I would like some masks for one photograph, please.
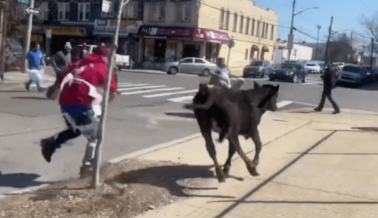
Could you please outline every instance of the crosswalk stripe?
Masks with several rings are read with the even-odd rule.
[[[142,89],[146,89],[159,88],[167,87],[164,85],[159,85],[157,86],[144,86],[129,88],[122,88],[117,90],[122,91],[128,91]]]
[[[165,93],[155,94],[142,96],[145,98],[151,98],[165,96],[179,94],[184,94],[188,93],[197,92],[198,90],[199,89],[195,89],[191,90],[188,90],[176,92],[171,92]]]
[[[168,101],[176,102],[181,103],[188,100],[192,100],[194,96],[183,96],[181,97],[180,97],[168,99]]]
[[[119,84],[118,87],[134,87],[139,86],[150,85],[148,84]]]
[[[133,83],[117,83],[117,85],[126,85],[131,84]]]
[[[121,95],[129,95],[138,94],[152,92],[165,91],[169,91],[178,90],[185,89],[181,87],[175,87],[173,88],[167,88],[159,89],[145,90],[141,91],[129,92],[121,92]]]

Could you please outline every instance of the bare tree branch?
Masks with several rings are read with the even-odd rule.
[[[373,39],[378,40],[378,14],[374,14],[369,17],[364,15],[360,18],[360,22],[362,26],[363,25],[370,37],[375,38]]]

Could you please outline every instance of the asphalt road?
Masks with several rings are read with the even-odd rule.
[[[199,82],[206,82],[208,78],[189,75],[170,75],[151,73],[141,73],[119,72],[119,88],[122,94],[110,107],[103,157],[106,160],[162,143],[193,134],[199,131],[195,120],[183,117],[188,112],[182,109],[182,104],[190,101],[197,89]],[[56,102],[45,99],[44,94],[21,91],[0,91],[0,194],[19,188],[23,188],[77,176],[84,150],[85,140],[81,138],[73,140],[55,154],[51,163],[46,163],[41,156],[38,142],[40,138],[53,135],[60,129],[65,128]],[[291,108],[312,107],[319,102],[322,88],[318,75],[310,75],[305,84],[280,82],[270,82],[266,79],[256,79],[260,84],[271,83],[280,85],[279,102],[282,110]],[[378,92],[374,91],[378,89],[375,85],[370,85],[360,89],[338,88],[334,90],[334,98],[342,108],[378,111]],[[247,78],[245,88],[253,88],[253,80]]]

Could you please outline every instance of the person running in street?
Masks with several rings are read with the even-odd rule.
[[[50,61],[51,63],[51,65],[54,69],[56,76],[58,77],[64,69],[70,65],[71,61],[71,53],[72,47],[70,43],[71,42],[66,42],[62,51],[58,51],[57,53],[52,56]]]
[[[105,47],[101,47],[91,55],[88,55],[83,59],[71,64],[58,78],[58,82],[60,85],[60,91],[59,102],[63,116],[67,125],[67,129],[51,137],[41,139],[40,143],[44,159],[50,163],[52,155],[60,148],[62,144],[83,134],[88,140],[85,153],[80,171],[80,176],[85,177],[89,176],[93,170],[93,164],[95,156],[96,144],[98,139],[99,117],[102,114],[100,104],[102,97],[98,91],[100,89],[104,89],[106,85],[107,72],[111,50]],[[109,101],[113,101],[117,95],[117,83],[114,73],[111,82]]]
[[[230,74],[230,70],[225,66],[223,58],[217,58],[216,63],[217,67],[214,71],[210,70],[210,73],[209,71],[211,77],[209,83],[212,84],[218,85],[229,88],[237,89],[241,89],[244,83],[244,79],[240,78],[229,78],[231,77],[235,77]],[[232,86],[231,81],[236,80],[236,81]]]
[[[40,47],[39,43],[32,43],[32,49],[27,55],[27,69],[31,70],[35,70],[42,71],[45,66],[44,57],[43,53],[40,51]],[[40,79],[34,78],[35,79],[30,78],[28,82],[25,83],[25,87],[29,92],[30,90],[30,86],[32,83],[36,83],[37,88],[39,92],[42,92],[43,90],[40,83]],[[36,76],[35,76],[33,77],[38,77]]]
[[[330,102],[334,110],[333,114],[337,114],[341,112],[337,104],[334,100],[332,96],[332,89],[334,89],[336,85],[337,80],[336,69],[335,70],[329,62],[326,66],[323,78],[323,90],[321,99],[319,105],[314,110],[314,111],[319,112],[321,112],[324,106],[326,97]]]

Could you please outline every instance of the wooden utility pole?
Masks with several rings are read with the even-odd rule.
[[[33,13],[29,13],[28,15],[28,19],[26,35],[25,40],[25,54],[29,54],[28,53],[30,50],[31,32],[32,32]],[[27,61],[25,56],[24,67],[24,72],[26,72],[27,66]],[[30,0],[30,4],[29,6],[30,8],[34,8],[34,0]]]
[[[371,67],[373,71],[373,59],[374,45],[374,38],[371,38],[371,64],[370,62],[371,66]]]
[[[329,29],[329,33],[326,45],[325,57],[325,61],[324,62],[326,66],[331,67],[329,66],[328,65],[328,54],[329,44],[332,32],[333,17],[332,15],[330,24]]]
[[[101,104],[102,110],[102,114],[100,118],[99,129],[98,133],[99,137],[96,147],[95,151],[95,163],[92,178],[92,187],[97,188],[100,184],[100,171],[102,155],[102,148],[105,136],[106,123],[106,119],[109,99],[109,93],[112,75],[115,62],[116,51],[118,46],[118,40],[122,10],[125,5],[130,1],[128,0],[119,0],[119,7],[116,21],[117,20],[115,32],[112,45],[112,54],[110,59],[110,63],[108,67],[108,72],[106,82],[106,86],[103,97],[102,106]]]
[[[7,33],[8,17],[9,13],[7,13],[9,2],[0,0],[0,4],[1,8],[0,13],[0,80],[2,80],[4,79],[5,67],[5,47],[7,40]]]
[[[287,46],[288,50],[288,60],[290,60],[291,52],[291,51],[293,47],[293,42],[294,44],[293,39],[294,41],[293,32],[293,25],[295,13],[295,10],[296,0],[293,0],[292,8],[292,12],[291,23],[290,32],[288,38]]]

